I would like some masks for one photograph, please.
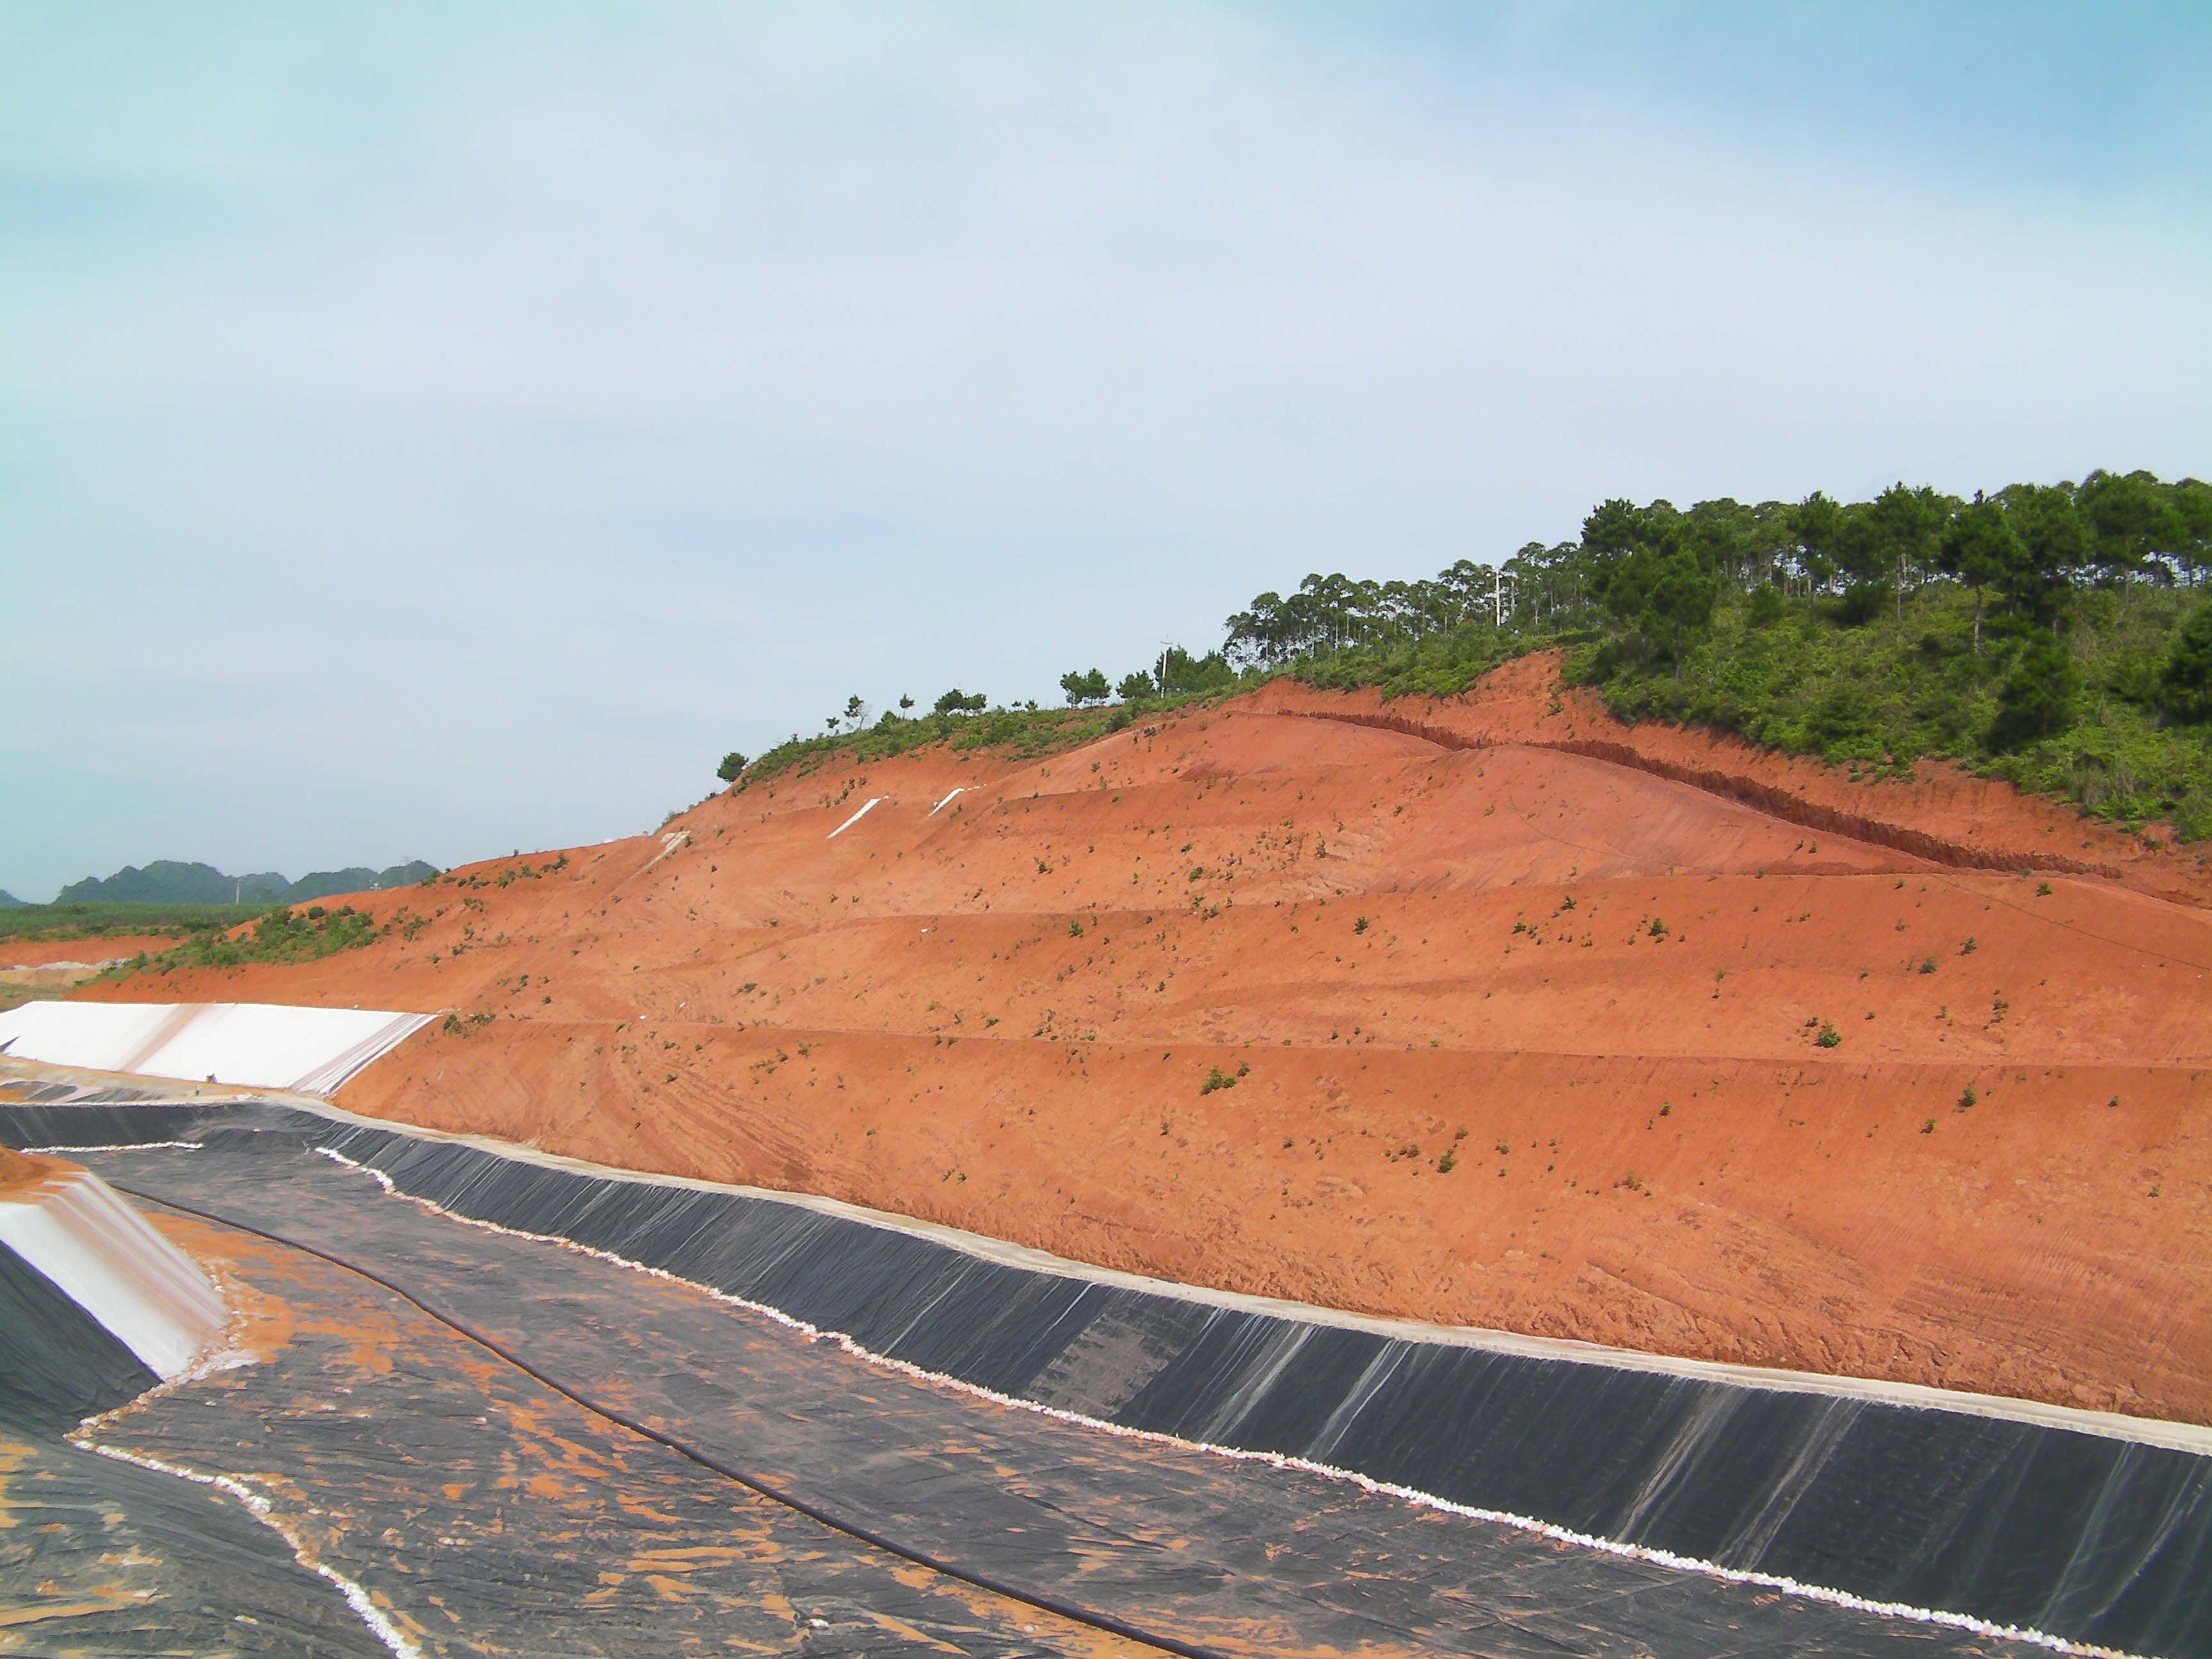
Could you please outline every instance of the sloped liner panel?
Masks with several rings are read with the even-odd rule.
[[[14,1160],[0,1201],[0,1419],[22,1426],[51,1428],[119,1404],[161,1379],[179,1376],[221,1340],[227,1315],[221,1296],[198,1264],[149,1223],[137,1209],[91,1171],[58,1158]],[[53,1108],[27,1107],[15,1109],[42,1115]]]
[[[155,1372],[164,1378],[178,1376],[220,1340],[227,1315],[222,1298],[200,1267],[94,1173],[57,1161],[47,1176],[0,1202],[0,1242]]]
[[[34,1002],[0,1015],[0,1048],[15,1058],[86,1069],[326,1094],[430,1020],[428,1014],[258,1004],[141,1005],[82,1002]]]
[[[64,1431],[82,1419],[124,1403],[154,1386],[159,1379],[131,1351],[14,1250],[0,1243],[0,1426],[49,1435]]]

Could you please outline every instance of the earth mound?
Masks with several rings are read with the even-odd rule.
[[[1869,780],[1697,732],[1621,726],[1534,657],[1443,702],[1322,693],[1282,681],[1221,705],[1149,720],[1041,763],[942,750],[747,784],[631,841],[477,865],[362,902],[385,930],[373,945],[309,963],[131,976],[79,994],[406,1007],[448,1016],[362,1074],[341,1097],[354,1109],[651,1170],[820,1193],[1010,1238],[1104,1265],[1338,1306],[1734,1361],[1894,1379],[2203,1422],[2212,1419],[2212,1143],[2206,1116],[2212,883],[2202,860],[1945,767]]]

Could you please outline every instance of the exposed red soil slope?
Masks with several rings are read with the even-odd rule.
[[[1740,1361],[1905,1380],[2212,1421],[2212,930],[2203,864],[1944,768],[1876,785],[1691,732],[1620,726],[1533,659],[1446,703],[1391,704],[1280,685],[1030,765],[934,752],[720,795],[651,837],[488,865],[364,902],[398,926],[373,946],[308,965],[130,979],[93,995],[243,998],[456,1011],[350,1085],[349,1107],[633,1166],[830,1194],[1122,1267],[1338,1305]]]

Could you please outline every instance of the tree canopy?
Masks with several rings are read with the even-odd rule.
[[[1094,667],[1086,671],[1073,671],[1061,676],[1060,684],[1071,707],[1079,707],[1088,703],[1106,702],[1113,693],[1103,670]]]

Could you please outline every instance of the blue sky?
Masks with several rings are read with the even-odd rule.
[[[559,4],[328,8],[0,4],[0,561],[11,616],[0,659],[0,886],[33,899],[79,876],[165,856],[244,870],[461,859],[635,832],[706,792],[723,750],[755,750],[842,705],[962,686],[1046,699],[1067,666],[1133,666],[1168,635],[1203,648],[1231,609],[1313,568],[1406,575],[1569,534],[1598,497],[1863,494],[1899,477],[1963,491],[2111,465],[2211,473],[2212,8],[2106,5],[782,7]]]

